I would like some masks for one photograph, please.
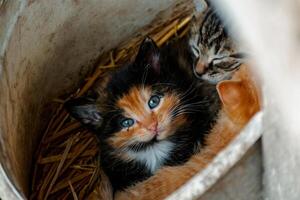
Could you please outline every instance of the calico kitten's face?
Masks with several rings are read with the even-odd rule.
[[[147,146],[147,142],[149,144],[161,141],[171,136],[178,128],[186,123],[186,119],[185,115],[180,115],[176,116],[176,111],[178,112],[180,101],[177,94],[170,91],[163,93],[149,86],[144,87],[140,86],[141,87],[132,87],[128,92],[116,101],[115,106],[121,110],[121,114],[113,119],[119,127],[114,133],[112,133],[108,141],[115,148],[122,148],[126,147],[133,148],[142,148],[142,146]]]
[[[203,22],[201,23],[200,28],[196,19],[193,20],[190,33],[189,44],[194,62],[193,70],[196,77],[200,79],[206,80],[210,82],[215,84],[222,80],[230,79],[233,73],[240,65],[242,61],[243,54],[239,52],[232,39],[230,38],[225,29],[224,26],[219,18],[214,12],[210,10],[206,15]]]

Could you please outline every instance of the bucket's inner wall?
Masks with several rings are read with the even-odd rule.
[[[116,46],[121,42],[138,33],[139,28],[151,23],[157,16],[166,18],[171,15],[173,9],[178,3],[191,4],[191,1],[178,0],[146,1],[130,0],[120,1],[116,0],[106,1],[86,1],[70,0],[57,2],[44,0],[29,1],[22,10],[14,27],[3,58],[3,68],[0,74],[0,128],[1,132],[0,139],[0,161],[6,169],[8,175],[18,189],[28,195],[30,179],[31,166],[33,154],[43,131],[52,114],[51,110],[44,109],[52,99],[75,89],[86,74],[92,68],[95,58],[104,52]],[[161,16],[163,10],[168,10]]]

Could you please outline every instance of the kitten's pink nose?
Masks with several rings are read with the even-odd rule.
[[[207,67],[207,64],[205,62],[199,61],[196,66],[196,72],[200,74],[204,73]]]
[[[153,123],[149,126],[148,127],[147,129],[153,133],[154,134],[158,134],[158,124],[159,123],[155,122]]]

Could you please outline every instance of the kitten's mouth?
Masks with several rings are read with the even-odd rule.
[[[150,141],[143,141],[134,143],[128,146],[129,149],[134,151],[138,151],[146,149],[156,144],[165,139],[165,136],[164,138],[162,133],[166,130],[164,129],[159,129],[155,135],[154,133],[152,139],[148,140]]]

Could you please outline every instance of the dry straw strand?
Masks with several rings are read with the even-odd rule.
[[[62,157],[62,158],[58,166],[55,174],[51,182],[44,198],[46,200],[48,197],[58,177],[61,172],[61,170],[64,164],[68,154],[72,146],[73,140],[73,138],[70,138]]]
[[[73,197],[74,200],[78,200],[77,194],[76,193],[73,187],[71,182],[69,180],[68,183],[70,187]]]

